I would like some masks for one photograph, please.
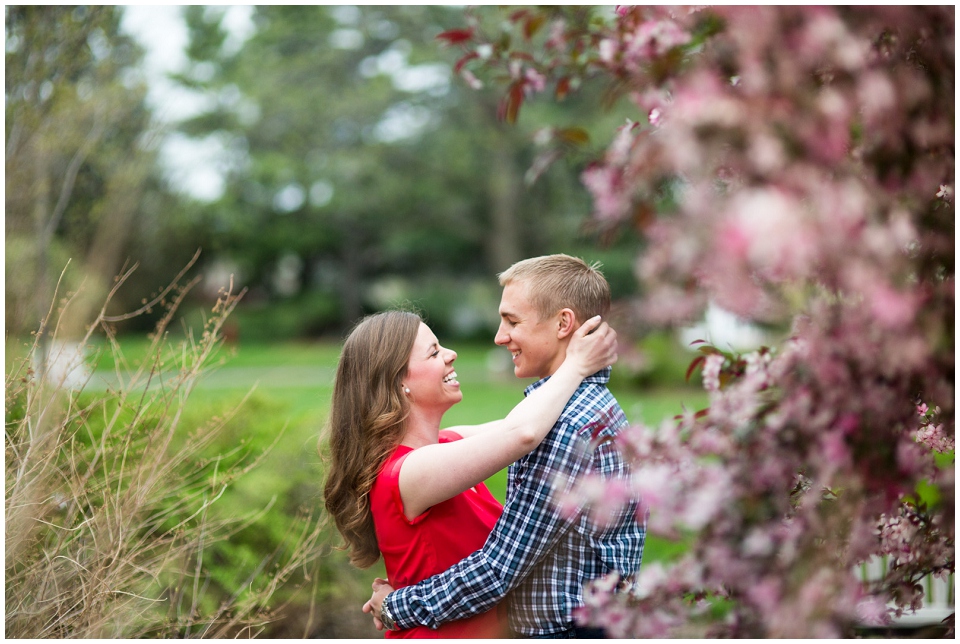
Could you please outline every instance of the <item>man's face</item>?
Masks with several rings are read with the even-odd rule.
[[[499,309],[501,321],[494,343],[510,350],[513,356],[514,372],[518,378],[542,378],[553,374],[563,361],[565,347],[558,338],[559,324],[559,313],[540,321],[538,313],[527,298],[526,291],[526,284],[522,282],[511,282],[504,287]]]

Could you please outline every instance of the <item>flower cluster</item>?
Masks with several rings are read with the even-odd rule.
[[[635,69],[640,63],[656,59],[681,46],[688,44],[691,39],[690,34],[681,28],[674,22],[670,20],[653,20],[640,23],[630,37],[624,39],[624,46],[623,55]]]
[[[889,516],[882,514],[874,532],[880,544],[876,554],[888,557],[890,562],[889,571],[883,582],[885,593],[896,604],[895,615],[902,615],[905,609],[916,610],[922,605],[923,596],[922,577],[928,574],[945,579],[947,574],[954,571],[954,539],[952,534],[941,527],[942,517],[927,515],[909,504],[903,504],[896,513]]]
[[[724,362],[724,357],[719,354],[713,354],[706,357],[702,370],[703,387],[710,392],[718,391],[720,388],[720,382],[719,378],[722,366]]]
[[[937,423],[936,420],[940,413],[939,407],[929,410],[926,404],[921,403],[916,407],[922,423],[916,434],[916,440],[935,452],[944,454],[955,451],[955,437],[945,431],[943,423]]]
[[[509,69],[503,114],[515,117],[522,100],[553,83],[559,98],[590,77],[606,77],[637,109],[636,118],[619,130],[603,158],[586,167],[581,180],[592,195],[598,227],[628,231],[639,238],[636,271],[644,286],[636,310],[643,325],[672,325],[694,321],[710,301],[744,319],[764,324],[790,338],[777,347],[740,357],[702,346],[698,359],[710,409],[649,428],[638,424],[623,435],[622,447],[633,463],[632,481],[614,494],[595,481],[584,481],[563,501],[570,509],[604,505],[628,493],[642,494],[651,532],[690,541],[686,555],[662,567],[645,566],[632,592],[614,592],[609,580],[595,585],[579,618],[625,637],[697,634],[757,637],[837,637],[849,635],[854,624],[883,624],[888,601],[907,611],[922,601],[921,577],[954,571],[954,232],[954,13],[951,7],[883,6],[868,7],[724,6],[695,9],[620,6],[607,16],[582,9],[521,10],[511,17],[522,38],[484,37],[477,23],[467,48],[493,47],[489,66]],[[864,584],[851,571],[879,554],[895,555],[895,562],[880,580]],[[551,24],[549,48],[536,48],[534,34],[540,24]],[[940,408],[915,407],[918,397]]]

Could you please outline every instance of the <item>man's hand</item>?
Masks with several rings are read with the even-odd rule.
[[[384,630],[384,624],[379,620],[383,599],[395,589],[385,580],[377,577],[372,584],[373,593],[371,597],[363,606],[362,610],[366,613],[371,613],[373,618],[374,624],[378,631]]]

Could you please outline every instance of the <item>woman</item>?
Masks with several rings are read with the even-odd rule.
[[[565,361],[548,382],[517,405],[505,419],[476,426],[462,426],[439,430],[443,414],[463,398],[453,365],[457,353],[440,346],[432,331],[413,313],[394,311],[371,316],[358,323],[344,344],[335,380],[328,440],[331,462],[325,487],[325,505],[350,548],[352,564],[368,568],[383,554],[388,578],[395,588],[415,583],[449,567],[482,546],[503,508],[484,486],[483,481],[536,447],[549,431],[583,378],[616,361],[616,333],[597,317],[582,325],[569,345]],[[504,632],[494,610],[432,630],[425,627],[387,633],[386,637],[496,637]]]

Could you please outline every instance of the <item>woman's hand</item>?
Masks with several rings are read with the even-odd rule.
[[[395,589],[386,580],[376,577],[372,584],[373,593],[370,600],[365,603],[362,608],[363,612],[372,614],[374,624],[378,631],[384,630],[384,626],[379,618],[384,598]]]
[[[587,377],[603,368],[614,364],[617,360],[617,334],[607,323],[602,321],[599,315],[583,323],[579,329],[572,335],[571,340],[567,348],[565,360],[570,361],[582,377]]]

